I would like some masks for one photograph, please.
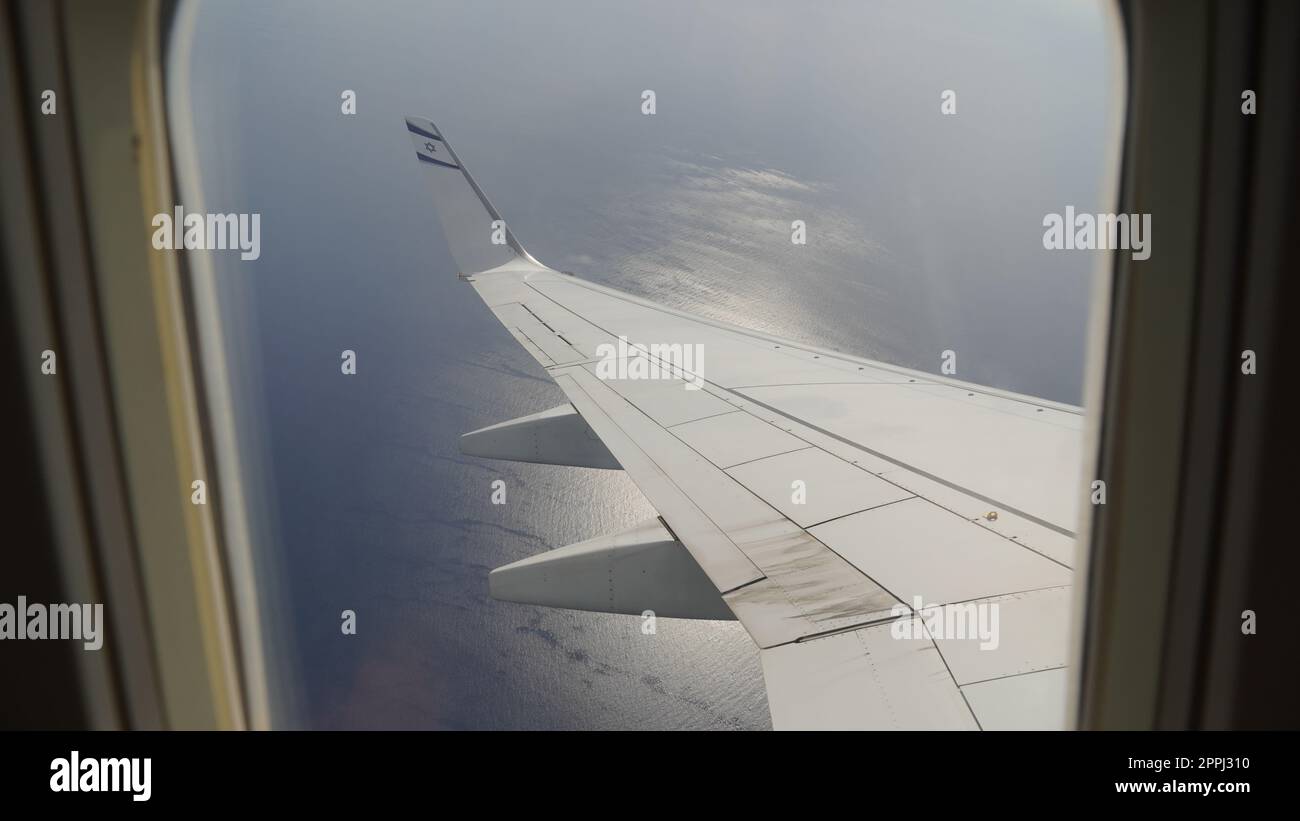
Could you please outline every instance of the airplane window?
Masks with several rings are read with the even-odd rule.
[[[690,478],[646,487],[630,460],[686,448],[710,466],[701,494],[730,482],[821,540],[822,568],[910,606],[1045,589],[1047,605],[1067,614],[1088,430],[1084,406],[1091,328],[1103,323],[1110,248],[1160,242],[1147,224],[1113,224],[1124,104],[1123,40],[1109,3],[597,4],[187,3],[172,21],[165,76],[178,201],[165,241],[202,248],[187,255],[227,550],[246,661],[266,685],[252,703],[265,726],[318,728],[759,729],[781,722],[782,636],[760,652],[747,622],[602,613],[492,592],[490,570],[663,519],[658,546],[718,527],[739,502],[670,507]],[[633,426],[590,385],[556,378],[622,335],[643,343],[702,345],[680,401],[708,411],[662,408],[632,383],[623,397],[670,439],[621,451],[602,425]],[[541,464],[464,453],[461,434],[567,405],[627,470]],[[935,567],[953,543],[968,544],[1016,582],[997,591],[954,577],[914,586],[914,566],[882,567],[857,518],[869,506],[875,533],[895,533]],[[492,292],[483,267],[524,256],[556,271],[523,290]],[[465,168],[476,185],[459,217],[429,174]],[[737,566],[690,563],[691,551],[656,565],[708,585]],[[974,671],[958,683],[977,718],[1000,714]],[[555,421],[524,428],[532,447],[568,448],[569,434]],[[463,232],[481,231],[485,264],[465,265]],[[602,308],[608,293],[564,281],[569,275],[631,296]],[[810,471],[805,504],[782,470]],[[741,543],[756,578],[781,576]],[[806,635],[861,626],[850,620],[818,622]],[[672,310],[654,327],[641,299]],[[1068,623],[1059,621],[1059,660],[1068,663]]]

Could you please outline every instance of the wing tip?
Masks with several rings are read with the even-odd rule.
[[[407,131],[426,137],[446,142],[440,130],[430,119],[408,115],[404,117]]]
[[[507,265],[516,260],[521,260],[542,270],[547,268],[525,249],[461,161],[439,127],[427,118],[410,115],[405,115],[405,126],[415,142],[417,159],[432,166],[440,166],[460,172],[485,213],[494,221],[500,221],[505,232],[506,246],[513,257],[503,261],[495,258],[490,265],[468,265],[458,258],[458,264],[462,264],[462,273],[468,275],[480,273]],[[454,245],[455,237],[448,237],[449,242]],[[453,257],[457,256],[453,246]]]

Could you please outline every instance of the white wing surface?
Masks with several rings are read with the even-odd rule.
[[[779,729],[980,728],[1052,728],[1065,726],[1066,656],[1082,426],[1080,409],[827,351],[684,313],[546,268],[525,252],[431,122],[408,117],[408,126],[461,272],[504,326],[555,380],[572,404],[465,435],[466,453],[536,462],[623,468],[661,515],[659,521],[494,570],[492,590],[500,598],[609,612],[655,612],[704,619],[734,614],[759,646],[774,726]],[[445,150],[446,162],[428,162],[426,142]]]

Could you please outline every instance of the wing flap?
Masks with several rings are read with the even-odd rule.
[[[961,603],[950,607],[959,608],[952,618],[954,624],[971,624],[970,616],[980,617],[973,608],[984,608],[989,628],[996,622],[996,641],[984,641],[953,635],[938,637],[935,642],[947,662],[954,679],[960,686],[1062,668],[1067,662],[1069,618],[1073,592],[1068,585]]]
[[[961,687],[962,692],[984,730],[1063,730],[1069,727],[1065,707],[1069,673],[1065,667],[1040,672],[991,680]]]
[[[774,730],[978,729],[978,723],[949,674],[934,643],[925,638],[896,639],[893,624],[883,624],[766,650],[760,652]]]

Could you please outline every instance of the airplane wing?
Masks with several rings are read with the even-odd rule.
[[[635,529],[541,554],[492,572],[489,583],[496,598],[581,609],[740,621],[759,648],[774,728],[783,729],[980,728],[1065,727],[1066,668],[1082,426],[1080,409],[824,350],[684,313],[545,267],[524,250],[431,121],[408,117],[407,125],[460,271],[505,327],[561,387],[570,404],[464,435],[461,449],[476,456],[624,470],[661,515]]]

